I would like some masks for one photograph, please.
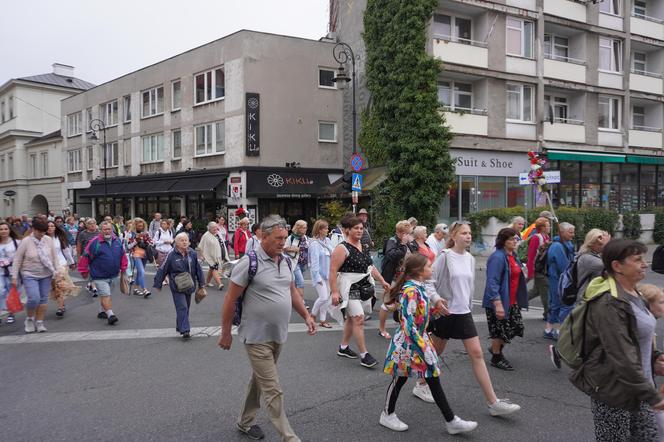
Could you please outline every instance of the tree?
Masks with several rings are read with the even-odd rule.
[[[434,11],[438,4],[438,0],[368,0],[364,18],[364,39],[367,53],[366,65],[367,83],[371,96],[371,107],[363,114],[360,143],[370,162],[375,165],[384,164],[388,166],[388,175],[381,191],[376,193],[378,198],[387,198],[388,204],[378,201],[376,205],[388,208],[392,215],[383,218],[414,216],[424,225],[433,225],[441,202],[454,179],[455,171],[449,152],[450,133],[440,112],[437,94],[437,80],[442,64],[426,52],[427,28]],[[394,224],[385,228],[393,231]]]

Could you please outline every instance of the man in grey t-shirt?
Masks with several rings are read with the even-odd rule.
[[[292,308],[305,320],[310,335],[316,332],[315,322],[306,310],[303,299],[295,288],[292,270],[286,261],[283,251],[288,233],[285,220],[273,214],[261,222],[262,241],[256,249],[257,271],[250,284],[248,274],[250,263],[249,256],[245,255],[236,265],[232,273],[230,286],[223,305],[221,333],[218,346],[228,351],[232,345],[231,327],[235,309],[235,302],[247,288],[243,300],[242,320],[238,330],[238,336],[244,344],[250,360],[253,374],[241,413],[236,426],[239,431],[246,434],[253,439],[263,439],[264,433],[255,422],[256,414],[260,407],[260,397],[263,396],[270,419],[284,441],[299,441],[286,418],[283,402],[283,393],[277,375],[276,365],[281,349],[287,338],[288,327]]]

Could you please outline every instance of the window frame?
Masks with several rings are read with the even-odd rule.
[[[329,86],[321,84],[321,71],[325,71],[332,72],[333,74],[333,78],[337,75],[337,70],[333,68],[321,67],[319,66],[317,71],[318,75],[318,87],[322,89],[327,89],[336,90],[337,88],[337,83],[333,81],[332,82],[332,86]]]
[[[533,85],[518,83],[506,82],[506,121],[514,123],[534,123],[534,87]],[[509,106],[509,101],[508,94],[510,93],[509,88],[512,87],[519,87],[519,112],[520,118],[510,118],[508,114]],[[529,120],[524,119],[524,106],[525,102],[524,97],[524,91],[526,88],[530,89],[530,115]]]
[[[86,161],[87,159],[86,170],[90,171],[94,169],[94,151],[93,146],[86,146]]]
[[[647,60],[648,58],[647,53],[639,51],[634,51],[632,57],[632,71],[637,74],[644,75],[648,72],[647,69]],[[636,63],[642,63],[643,65],[643,69],[637,69],[636,67]],[[642,55],[643,56],[643,60],[636,60],[637,55],[641,56]]]
[[[319,120],[318,123],[318,131],[317,138],[319,143],[337,143],[338,141],[338,133],[337,128],[338,130],[337,122],[324,120]],[[322,139],[321,136],[321,124],[325,125],[325,124],[333,126],[333,130],[334,136],[332,140],[328,139]]]
[[[544,98],[545,108],[545,118],[548,122],[551,116],[548,112],[553,108],[553,119],[554,123],[560,123],[567,124],[569,119],[569,102],[568,97],[552,94],[545,94]],[[558,116],[558,110],[561,110],[564,116]],[[550,105],[546,106],[547,101]]]
[[[4,101],[0,101],[0,123],[4,123],[6,120],[6,114],[5,101],[3,100]]]
[[[119,144],[117,140],[113,142],[109,142],[103,145],[103,154],[106,159],[106,169],[117,168],[119,164]],[[100,170],[104,170],[104,159],[103,157],[100,166]]]
[[[67,173],[78,173],[82,172],[81,155],[81,148],[77,149],[67,150]]]
[[[569,59],[569,37],[561,36],[551,33],[545,33],[543,43],[543,49],[545,57],[554,60],[561,60],[567,62]],[[560,56],[555,51],[560,48],[564,48],[565,52],[565,56]],[[563,39],[567,42],[565,45],[557,43],[557,39]],[[548,53],[546,52],[547,38],[549,39],[549,46],[550,52]]]
[[[646,126],[645,122],[646,110],[644,106],[636,105],[632,105],[632,120],[631,118],[632,129],[637,130],[642,130],[641,128],[647,127]],[[636,116],[638,115],[643,118],[643,124],[638,124],[640,125],[635,124],[635,116]],[[636,112],[636,108],[638,108],[642,109],[642,112]]]
[[[182,157],[182,139],[181,134],[182,132],[180,128],[176,129],[171,130],[171,155],[172,159],[181,159]],[[180,154],[178,155],[175,154],[176,145],[175,144],[175,134],[178,133],[179,145]]]
[[[47,177],[49,176],[48,163],[48,152],[40,152],[39,156],[39,160],[41,168],[41,172],[40,177]]]
[[[82,115],[82,111],[78,111],[80,112],[75,112],[67,115],[67,137],[69,138],[81,135],[82,133],[83,120]]]
[[[86,133],[90,133],[92,131],[90,125],[91,122],[93,118],[92,107],[89,107],[85,109],[86,115]]]
[[[622,17],[622,4],[621,0],[600,0],[599,5],[599,12],[602,13],[620,17]],[[609,4],[609,11],[602,11],[602,4]]]
[[[181,110],[182,100],[182,84],[181,79],[171,80],[171,112],[173,112]],[[179,101],[177,108],[175,105],[175,85],[177,82],[179,91],[178,95]]]
[[[622,105],[620,98],[606,95],[599,95],[598,100],[598,107],[597,111],[598,119],[598,130],[612,132],[621,132]],[[616,120],[617,126],[616,128],[610,127],[603,127],[600,125],[601,109],[601,100],[608,100],[608,105],[609,113],[607,116],[607,120],[610,125],[614,118],[614,111],[617,111],[617,116]],[[615,109],[612,102],[616,102]]]
[[[226,153],[225,144],[225,120],[219,120],[200,124],[194,126],[194,157],[197,158],[219,155],[223,155]],[[224,130],[223,151],[217,151],[217,145],[219,140],[217,139],[218,127],[219,124],[223,124]],[[203,144],[205,152],[200,154],[198,148],[199,146],[199,129],[203,128],[204,143]]]
[[[118,125],[118,111],[119,113],[118,105],[118,101],[119,100],[116,99],[100,104],[100,110],[103,109],[103,112],[100,112],[100,119],[104,124],[106,128],[112,127]],[[114,121],[109,121],[109,116],[114,116]],[[110,110],[110,115],[108,114]]]
[[[508,15],[506,19],[506,43],[505,47],[506,51],[506,55],[520,57],[530,59],[534,59],[534,53],[533,53],[535,25],[533,21],[523,19]],[[521,34],[520,43],[520,53],[513,53],[509,52],[508,37],[509,39],[509,30],[517,31]],[[530,36],[530,41],[526,43],[526,24],[531,25]],[[519,29],[509,24],[510,20],[512,20],[519,23]]]
[[[457,14],[453,15],[449,13],[438,13],[434,14],[433,21],[435,24],[437,16],[449,18],[449,22],[450,30],[449,35],[439,34],[434,34],[434,39],[439,37],[444,40],[449,39],[449,41],[455,42],[463,44],[471,44],[473,41],[473,19],[470,17]],[[470,22],[470,33],[469,38],[458,36],[458,30],[457,19],[465,20]]]
[[[142,151],[141,158],[141,164],[145,164],[158,163],[164,162],[164,133],[153,133],[141,137],[141,147]],[[146,138],[150,142],[150,146],[151,154],[154,147],[155,158],[152,158],[152,154],[150,159],[145,159],[145,142]],[[161,146],[159,145],[158,140],[161,139]],[[152,145],[154,140],[154,146]]]
[[[474,109],[474,88],[472,82],[458,81],[445,79],[437,83],[437,90],[445,82],[449,85],[449,96],[451,104],[447,105],[439,101],[439,103],[444,109],[446,111],[456,112],[457,110],[466,112],[472,112]],[[458,105],[458,95],[469,95],[471,104],[470,108],[462,107]],[[457,84],[470,86],[470,92],[458,90]]]
[[[151,88],[146,89],[141,91],[141,119],[145,119],[163,115],[164,111],[164,90],[163,85],[158,85]],[[147,93],[148,99],[148,103],[147,103],[149,114],[146,115],[145,110],[145,97]],[[160,100],[159,99],[159,90],[161,90],[161,110],[159,107]],[[152,113],[153,107],[154,105],[154,113]]]
[[[126,123],[130,123],[132,118],[131,111],[131,95],[129,94],[124,96],[123,97],[123,122]]]
[[[30,178],[38,178],[37,173],[38,172],[37,153],[31,153],[29,156],[29,163]]]
[[[647,2],[644,0],[635,0],[633,4],[632,15],[635,17],[645,19],[647,16]],[[642,7],[641,5],[637,6],[637,3],[642,3]],[[637,12],[637,10],[641,10],[644,12]]]
[[[603,72],[616,73],[622,73],[623,69],[622,42],[620,39],[610,38],[612,37],[599,36],[599,47],[598,70]],[[610,65],[608,69],[601,66],[601,52],[602,48],[610,50]],[[609,46],[601,44],[604,42],[610,42]],[[615,58],[617,54],[619,58]]]
[[[14,108],[14,97],[10,95],[8,98],[8,112],[9,120],[13,119],[15,117]]]
[[[220,101],[225,99],[225,70],[223,65],[201,72],[195,73],[193,76],[193,83],[194,107],[196,106],[208,104],[213,102]],[[213,91],[217,91],[216,78],[216,72],[217,70],[221,71],[224,80],[223,91],[223,95],[220,97],[213,97],[208,90],[208,86]],[[197,94],[198,90],[197,85],[197,78],[202,75],[204,79],[203,83],[204,87],[203,92],[203,101],[197,101]],[[209,74],[210,79],[206,78]],[[209,95],[210,99],[205,98]]]

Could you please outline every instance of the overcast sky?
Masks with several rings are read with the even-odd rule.
[[[0,31],[0,85],[9,79],[51,72],[51,65],[56,62],[75,66],[75,77],[99,84],[237,31],[247,29],[317,39],[325,35],[327,30],[329,0],[132,0],[11,0],[2,2],[2,25]]]

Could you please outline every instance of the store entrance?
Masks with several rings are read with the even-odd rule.
[[[258,202],[258,214],[260,219],[271,214],[276,214],[282,217],[292,226],[298,219],[307,220],[309,231],[317,218],[316,200],[311,198],[307,199],[265,199],[261,198]]]

